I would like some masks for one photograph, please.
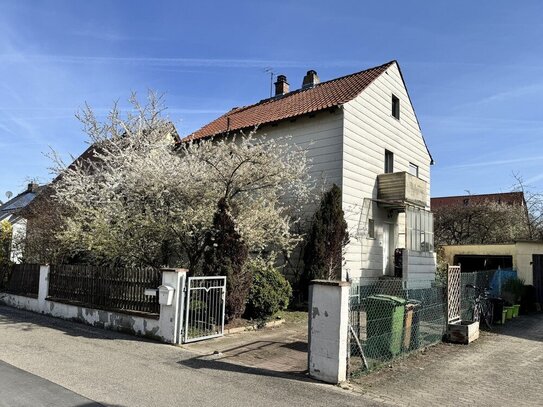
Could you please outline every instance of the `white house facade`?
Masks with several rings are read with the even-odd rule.
[[[342,276],[351,278],[376,279],[391,276],[401,277],[411,283],[432,279],[435,272],[435,255],[433,251],[433,223],[430,211],[430,167],[432,159],[424,140],[399,67],[395,60],[381,66],[325,82],[320,83],[315,71],[308,71],[301,89],[290,92],[285,76],[278,76],[275,96],[251,106],[235,108],[186,138],[196,139],[234,133],[258,127],[258,133],[263,137],[277,138],[288,136],[289,142],[306,149],[310,162],[310,174],[315,181],[330,185],[334,183],[342,188],[343,207],[351,240],[346,249]],[[307,208],[307,215],[313,214],[314,208]]]

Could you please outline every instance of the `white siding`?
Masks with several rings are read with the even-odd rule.
[[[309,170],[310,177],[320,185],[324,184],[329,186],[334,183],[341,187],[342,179],[342,140],[343,126],[342,113],[339,108],[333,112],[325,111],[317,113],[312,117],[300,117],[293,121],[285,120],[274,126],[267,125],[258,130],[258,134],[265,138],[278,138],[289,136],[289,142],[307,150],[307,157],[310,161]],[[312,206],[307,208],[306,212],[307,216],[312,215],[315,208]]]
[[[384,172],[384,154],[386,149],[394,153],[394,172],[409,171],[409,162],[418,165],[420,178],[430,184],[430,159],[412,107],[397,66],[393,64],[357,97],[344,105],[343,171],[342,186],[344,207],[350,231],[357,231],[360,218],[360,211],[364,197],[377,199],[377,175]],[[361,275],[363,269],[364,277],[377,277],[383,274],[382,257],[382,246],[383,222],[397,219],[386,219],[388,213],[374,206],[373,214],[375,221],[376,239],[371,240],[366,238],[357,239],[352,236],[346,255],[346,268],[353,277]],[[400,121],[392,116],[391,107],[392,93],[400,99]],[[428,206],[430,194],[428,187]]]
[[[332,113],[328,111],[319,112],[312,117],[299,117],[294,121],[285,120],[274,126],[267,125],[260,128],[257,133],[264,138],[281,138],[290,135],[289,142],[302,148],[306,149],[310,162],[309,169],[309,174],[312,180],[317,184],[317,188],[323,186],[329,187],[334,183],[341,187],[342,162],[343,115],[339,108]],[[307,230],[312,217],[319,202],[316,198],[313,203],[302,209],[302,218],[301,225],[303,230]],[[292,265],[301,272],[302,263],[299,250],[295,250],[290,259]],[[294,270],[287,267],[285,271],[289,278],[293,277]],[[315,193],[319,192],[318,188]]]

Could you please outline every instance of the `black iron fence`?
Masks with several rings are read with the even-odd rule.
[[[38,296],[39,287],[40,265],[38,264],[10,264],[8,265],[0,265],[0,290],[13,294],[37,298]]]
[[[160,311],[158,296],[151,296],[145,295],[145,289],[156,289],[161,283],[161,273],[159,269],[145,268],[111,268],[81,265],[52,265],[50,269],[49,286],[49,295],[48,299],[59,302],[66,302],[87,307],[107,310],[149,313],[158,315]]]

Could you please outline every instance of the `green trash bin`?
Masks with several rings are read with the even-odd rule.
[[[367,338],[365,351],[366,357],[384,360],[389,359],[399,354],[402,349],[402,344],[404,317],[406,300],[395,296],[380,294],[367,297],[365,302],[367,317]]]

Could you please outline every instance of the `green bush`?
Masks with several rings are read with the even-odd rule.
[[[252,260],[248,266],[252,268],[253,282],[249,296],[245,315],[249,318],[264,321],[268,319],[278,312],[284,310],[288,307],[289,301],[292,295],[292,290],[289,283],[277,268],[270,264],[262,260]]]
[[[524,291],[524,280],[516,277],[509,279],[505,281],[502,287],[502,294],[505,294],[505,299],[514,304],[519,304]]]

